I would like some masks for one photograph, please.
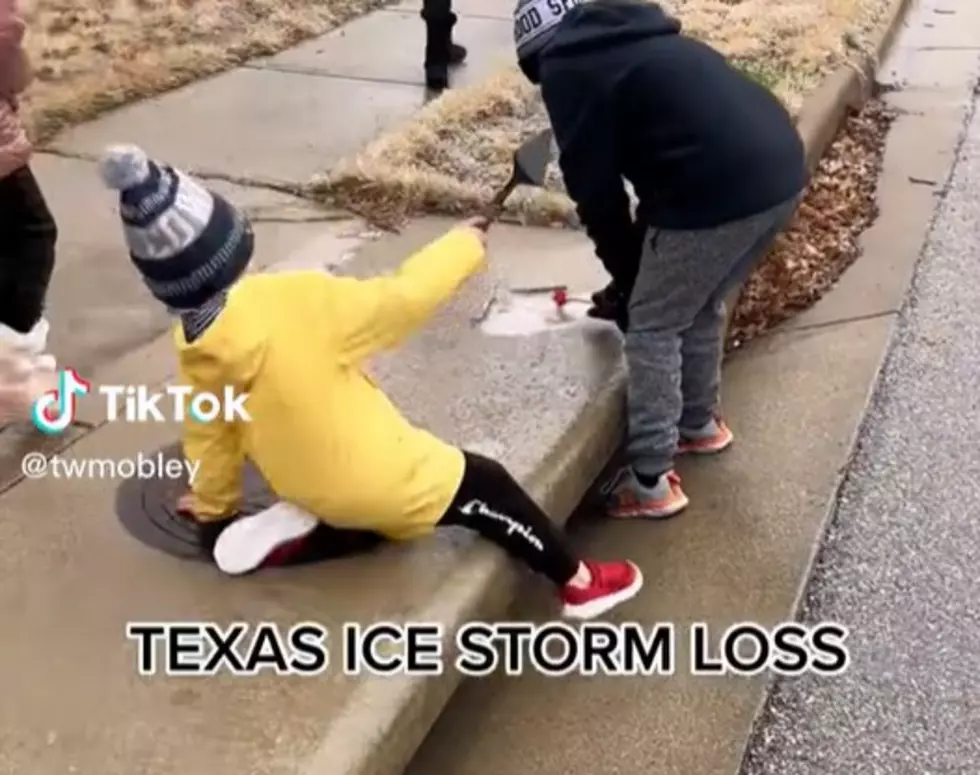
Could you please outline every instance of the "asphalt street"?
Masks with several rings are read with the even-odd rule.
[[[947,190],[941,200],[888,359],[806,597],[803,618],[808,621],[837,621],[850,627],[851,668],[837,678],[807,677],[779,682],[760,718],[743,764],[742,775],[972,775],[980,774],[980,448],[976,442],[980,431],[980,114],[975,103]]]

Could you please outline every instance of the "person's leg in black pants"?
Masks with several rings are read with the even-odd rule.
[[[642,576],[636,566],[628,562],[601,563],[580,559],[570,547],[564,534],[499,463],[474,453],[464,452],[466,466],[464,476],[455,498],[440,522],[439,526],[461,526],[470,529],[497,544],[532,569],[550,579],[562,592],[565,615],[576,618],[591,618],[607,611],[636,594],[642,586]]]
[[[20,334],[28,334],[42,317],[45,298],[54,266],[57,231],[55,223],[31,170],[25,166],[0,180],[0,322]]]
[[[448,87],[449,67],[462,63],[467,55],[466,49],[452,41],[452,32],[457,20],[451,6],[452,0],[423,0],[421,16],[426,26],[426,40],[424,60],[426,87],[433,91],[442,91]]]

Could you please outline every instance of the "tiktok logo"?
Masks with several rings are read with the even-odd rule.
[[[76,414],[77,398],[90,392],[91,384],[80,377],[74,369],[61,370],[59,377],[59,386],[56,390],[48,391],[36,400],[32,408],[32,422],[39,431],[49,435],[56,435],[65,431],[72,423]]]

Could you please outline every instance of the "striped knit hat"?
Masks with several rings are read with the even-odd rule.
[[[142,150],[134,146],[118,146],[106,149],[99,168],[104,181],[110,188],[120,191],[120,213],[131,258],[153,295],[170,308],[178,311],[197,309],[230,287],[244,272],[253,253],[253,233],[247,218],[226,200],[183,173],[150,160]]]
[[[580,4],[585,0],[518,0],[514,14],[514,37],[517,56],[520,61],[540,52],[556,33],[559,24],[569,10]]]

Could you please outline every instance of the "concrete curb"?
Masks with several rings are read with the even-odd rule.
[[[820,86],[805,100],[797,119],[797,126],[807,151],[807,160],[810,170],[814,169],[828,146],[833,140],[848,109],[859,107],[872,96],[876,73],[878,66],[889,50],[913,0],[894,0],[884,23],[873,38],[871,47],[873,55],[865,55],[860,66],[851,64],[840,67],[824,79]]]
[[[436,681],[427,678],[363,679],[342,718],[328,727],[318,749],[302,772],[306,775],[384,775],[402,772],[461,682],[461,676],[450,669]],[[559,453],[543,461],[530,481],[523,482],[538,502],[560,523],[564,523],[621,443],[626,375],[622,369],[611,377],[605,390],[569,430]],[[895,0],[886,23],[874,40],[876,56],[867,58],[862,70],[850,65],[839,68],[806,100],[797,122],[813,168],[837,133],[849,107],[858,107],[871,96],[874,72],[893,41],[911,0]],[[449,633],[464,622],[476,619],[491,619],[503,615],[513,602],[518,577],[511,564],[497,549],[478,543],[441,590],[440,596],[422,611],[422,619],[441,622]],[[446,663],[454,656],[451,644],[447,643]]]
[[[852,63],[840,67],[827,76],[824,80],[805,101],[797,117],[796,125],[804,144],[808,169],[813,172],[843,123],[849,109],[861,107],[873,94],[876,72],[880,63],[887,54],[913,1],[909,0],[893,0],[884,24],[874,37],[871,48],[873,55],[865,55],[860,66]],[[727,315],[726,330],[730,323],[741,292],[741,287],[732,292],[726,303]]]
[[[422,677],[363,678],[348,703],[344,715],[328,728],[317,750],[303,770],[303,775],[394,775],[403,771],[460,684],[463,677],[451,668],[436,680]],[[525,485],[537,500],[558,522],[565,523],[621,442],[625,372],[620,371],[566,432],[561,442]],[[514,602],[519,577],[512,562],[495,547],[481,541],[475,544],[428,605],[412,613],[417,620],[441,622],[449,633],[468,621],[500,619]],[[451,665],[456,652],[450,639],[445,645],[443,663]]]

